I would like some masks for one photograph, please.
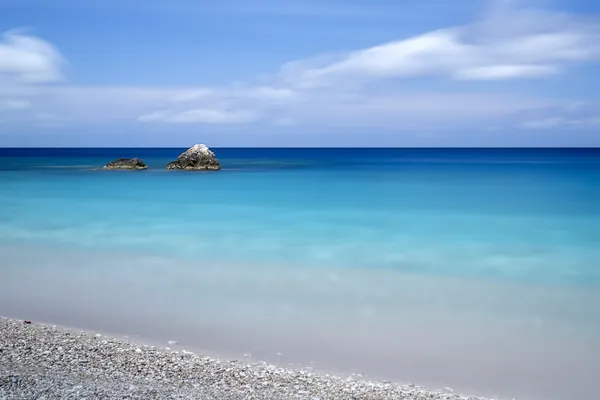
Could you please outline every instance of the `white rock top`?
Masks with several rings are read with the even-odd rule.
[[[198,152],[203,153],[209,155],[212,153],[208,147],[204,144],[195,144],[195,145],[191,147],[188,151],[193,152]]]

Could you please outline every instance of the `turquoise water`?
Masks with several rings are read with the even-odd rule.
[[[222,171],[203,173],[163,170],[183,149],[0,149],[0,314],[123,334],[135,334],[164,343],[174,338],[187,347],[241,357],[245,354],[276,362],[291,362],[347,372],[365,372],[367,377],[406,381],[508,398],[537,399],[593,398],[600,358],[600,149],[213,149],[223,165]],[[141,157],[151,168],[145,171],[106,171],[96,169],[117,157]]]
[[[268,264],[301,268],[325,266],[393,269],[411,273],[477,277],[554,284],[600,284],[600,150],[320,149],[216,149],[225,169],[215,174],[174,173],[161,168],[182,149],[6,150],[0,152],[0,240],[110,250],[131,250],[225,263]],[[93,170],[120,155],[142,157],[152,169],[137,173]]]

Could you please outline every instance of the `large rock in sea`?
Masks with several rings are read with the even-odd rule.
[[[139,158],[120,158],[110,162],[104,166],[104,169],[123,170],[143,170],[147,169],[147,165]]]
[[[180,155],[177,160],[169,163],[166,168],[172,170],[220,170],[221,166],[214,153],[204,144],[197,144],[192,147]]]

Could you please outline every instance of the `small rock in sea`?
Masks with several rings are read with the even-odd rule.
[[[167,343],[170,345],[177,345],[178,343],[177,341],[173,340],[169,340]]]
[[[139,158],[120,158],[110,162],[104,166],[104,169],[121,170],[143,170],[147,169],[147,165]]]
[[[177,160],[169,163],[166,168],[170,170],[220,170],[221,166],[214,153],[204,144],[197,144],[180,154]]]

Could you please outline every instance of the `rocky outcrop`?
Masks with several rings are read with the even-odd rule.
[[[143,170],[147,169],[147,165],[139,158],[120,158],[110,162],[104,166],[104,169],[121,170]]]
[[[180,155],[177,160],[169,163],[166,168],[172,170],[220,170],[221,166],[214,153],[204,144],[197,144],[192,147]]]
[[[174,162],[169,162],[166,167],[169,170],[174,170],[183,169],[181,165],[177,162],[179,161],[172,161]]]

